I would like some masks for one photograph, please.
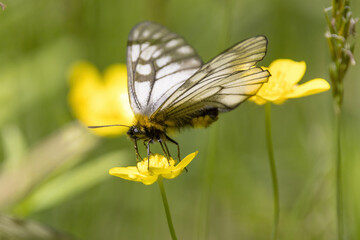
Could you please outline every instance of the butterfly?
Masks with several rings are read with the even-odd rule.
[[[147,149],[147,155],[150,156],[150,143],[159,142],[164,153],[169,159],[171,155],[166,142],[171,142],[177,145],[179,161],[180,159],[180,148],[178,143],[167,135],[169,131],[187,127],[207,127],[218,119],[218,114],[235,109],[238,105],[257,93],[263,83],[267,82],[270,74],[267,70],[254,66],[265,57],[267,49],[267,39],[264,35],[250,38],[238,43],[204,64],[194,49],[179,35],[156,23],[146,21],[134,26],[129,35],[127,51],[128,88],[130,105],[136,119],[134,125],[129,127],[127,134],[133,141],[137,159],[141,159],[137,142],[142,139]]]

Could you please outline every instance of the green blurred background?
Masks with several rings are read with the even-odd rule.
[[[330,57],[324,35],[326,24],[323,9],[331,5],[331,0],[312,1],[282,0],[263,1],[207,0],[137,0],[131,1],[101,0],[36,0],[3,0],[8,7],[0,13],[0,210],[3,214],[43,224],[77,239],[170,239],[160,194],[157,184],[149,186],[112,177],[107,172],[110,167],[132,165],[136,161],[132,144],[125,135],[115,138],[99,138],[89,133],[76,122],[67,103],[69,67],[76,61],[85,60],[92,62],[102,71],[114,63],[125,63],[127,35],[133,26],[143,20],[153,20],[182,35],[198,52],[205,62],[230,46],[248,37],[264,33],[269,39],[268,54],[261,64],[265,66],[277,58],[288,58],[305,61],[308,67],[303,81],[319,77],[329,80],[327,69]],[[265,142],[264,107],[248,101],[234,111],[224,114],[211,128],[186,130],[173,137],[180,143],[183,155],[199,150],[199,154],[188,168],[188,172],[173,180],[166,180],[165,185],[176,231],[179,239],[269,239],[271,235],[273,212],[272,188]],[[331,91],[320,94],[290,101],[272,108],[273,137],[280,189],[280,239],[336,239],[335,171],[335,122]],[[343,134],[345,223],[347,239],[360,239],[360,113],[358,93],[360,89],[360,68],[356,66],[349,69],[345,84]],[[354,16],[360,16],[360,5],[358,1],[351,1]],[[0,223],[0,232],[12,228]],[[354,58],[360,63],[359,53]]]

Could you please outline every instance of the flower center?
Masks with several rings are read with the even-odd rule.
[[[156,155],[150,155],[150,165],[148,165],[148,159],[146,158],[142,161],[137,164],[139,171],[139,172],[144,173],[152,170],[153,169],[164,169],[174,167],[175,163],[176,163],[174,159],[170,158],[169,160],[165,157],[159,154],[154,154]]]

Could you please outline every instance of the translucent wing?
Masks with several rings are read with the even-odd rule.
[[[202,61],[193,48],[189,46],[183,38],[160,25],[150,22],[142,22],[134,27],[129,35],[128,42],[127,58],[128,74],[128,89],[131,108],[135,114],[138,114],[150,116],[163,104],[166,99],[202,66]]]
[[[266,82],[270,74],[267,70],[255,66],[255,64],[264,58],[267,48],[267,39],[263,36],[258,36],[243,41],[224,52],[203,66],[167,99],[152,116],[154,118],[165,115],[166,119],[179,121],[183,118],[188,118],[195,117],[204,110],[216,108],[220,112],[228,111],[233,109],[250,97],[256,94],[264,82]]]

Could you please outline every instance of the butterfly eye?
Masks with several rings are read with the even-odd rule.
[[[135,127],[131,130],[133,130],[133,133],[139,133],[139,129],[136,127]]]
[[[129,136],[132,136],[136,134],[137,132],[138,134],[138,129],[136,127],[132,126],[133,127],[130,127],[127,133]]]

